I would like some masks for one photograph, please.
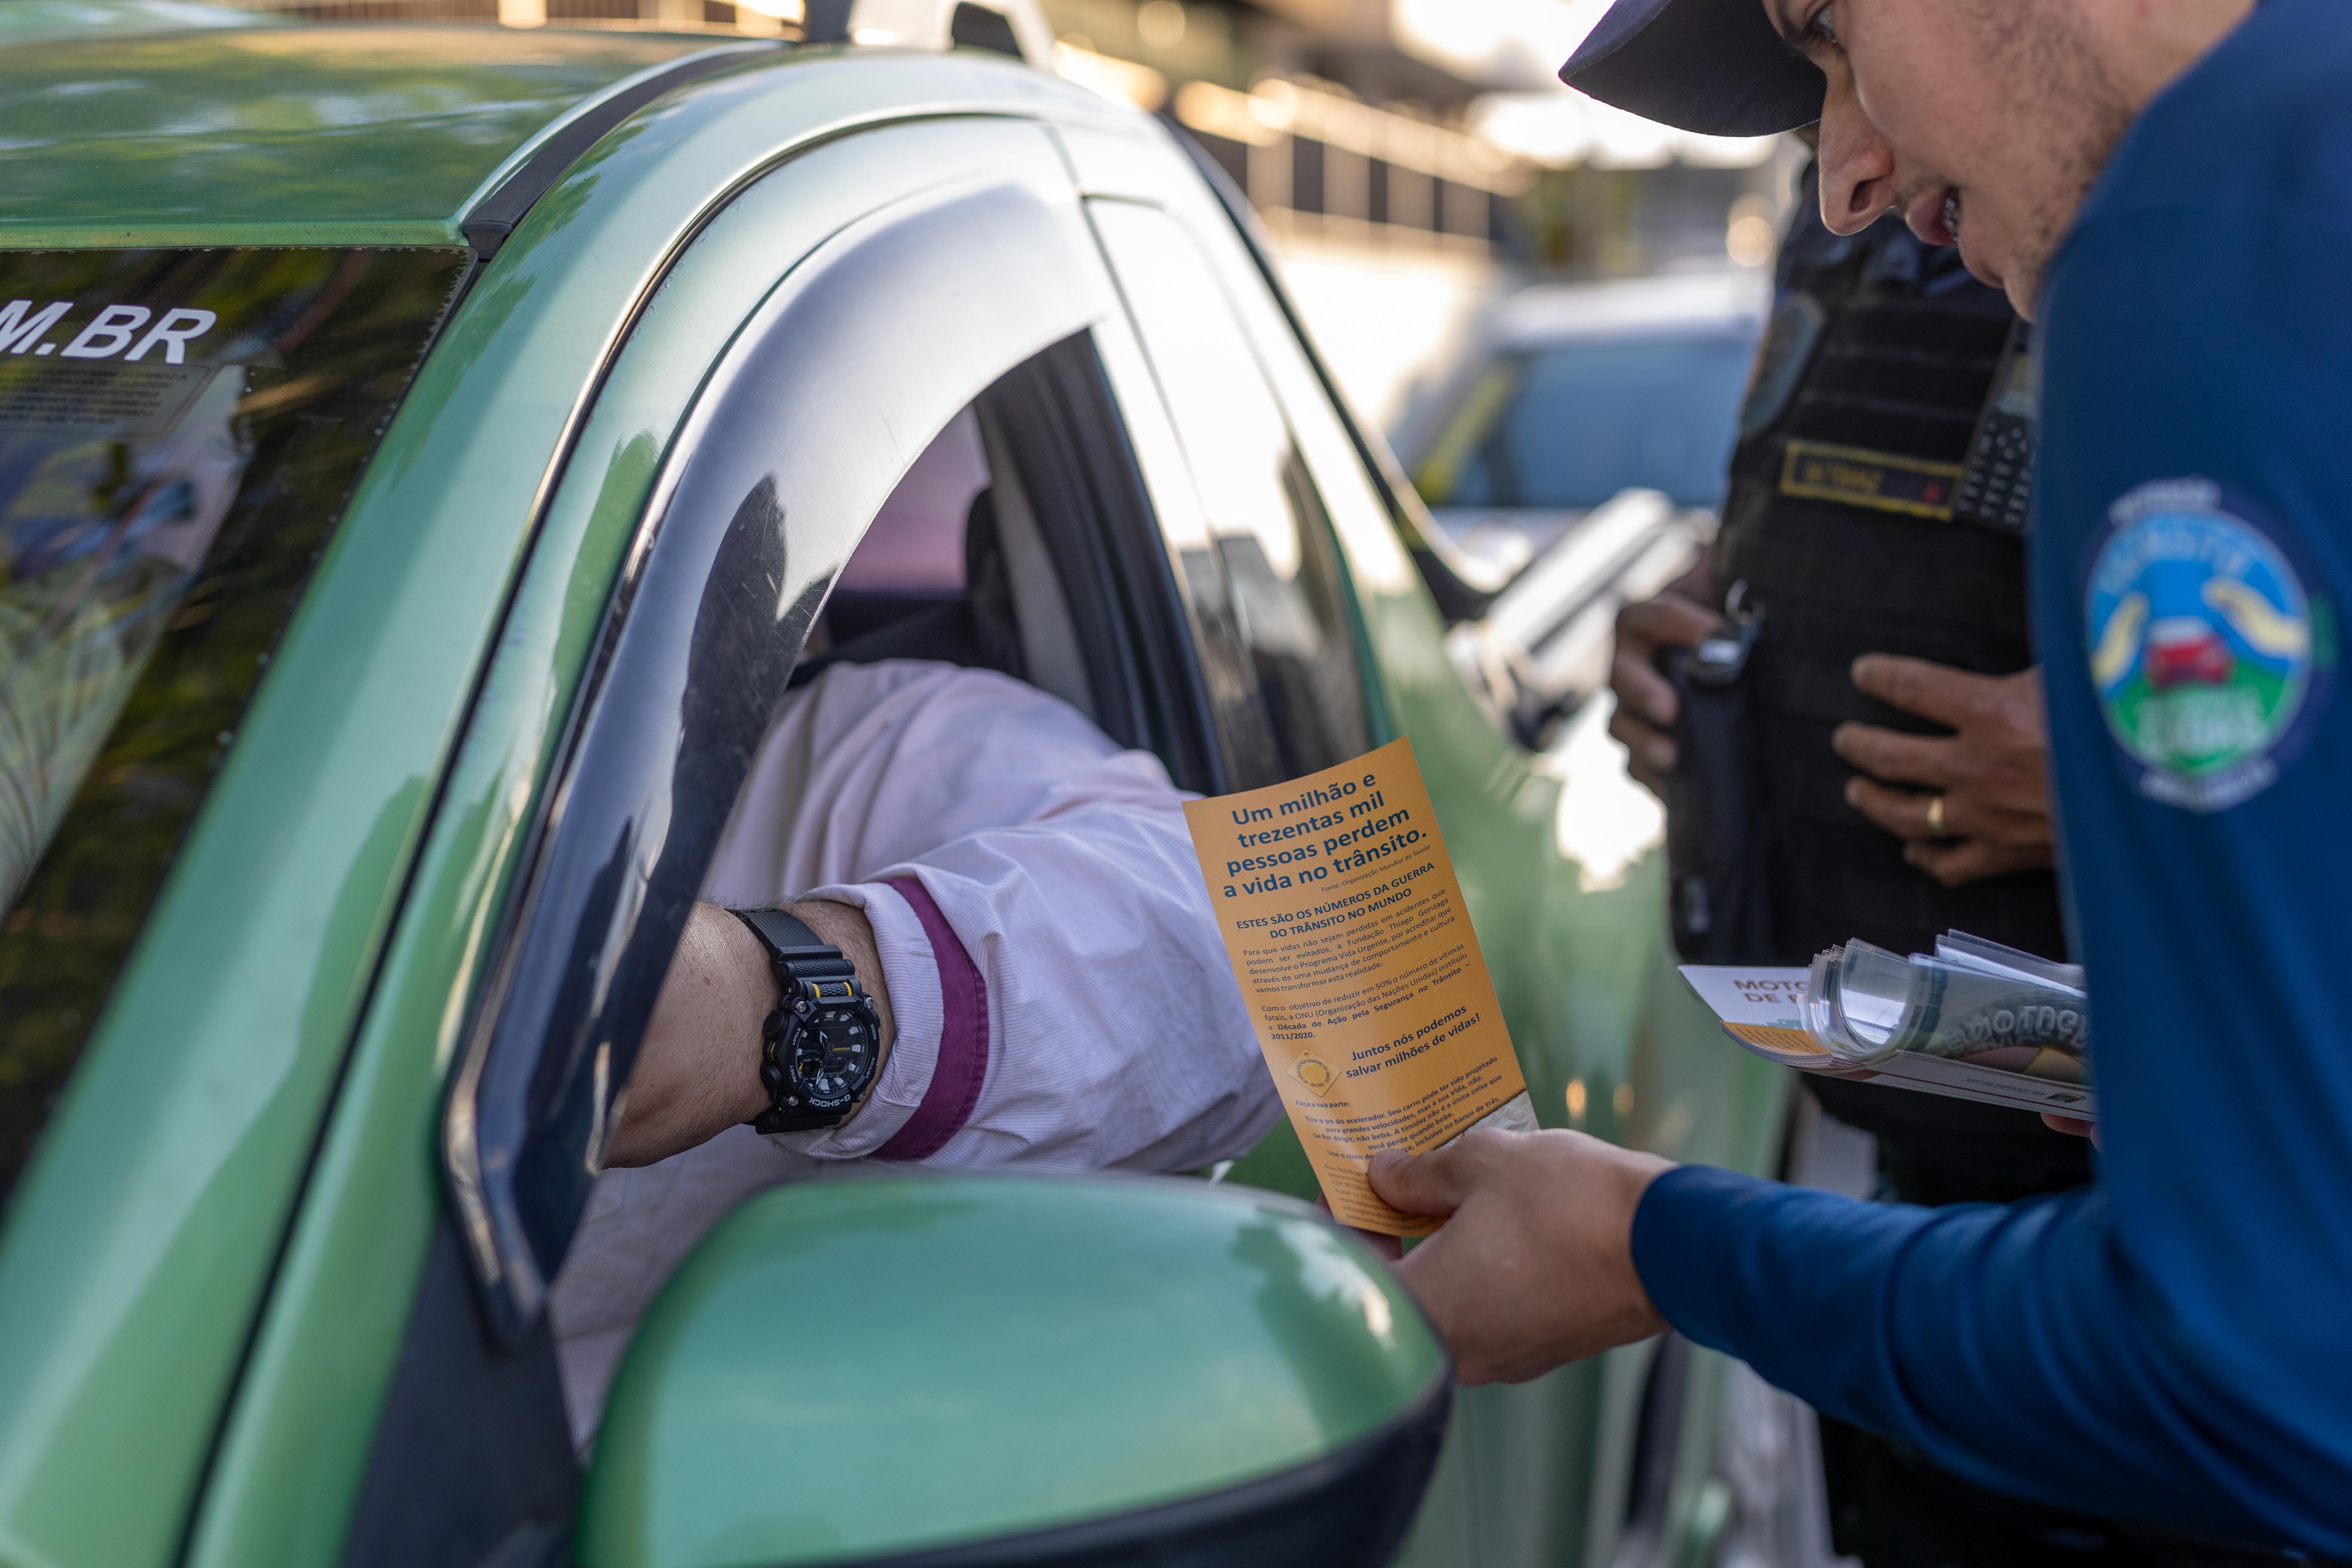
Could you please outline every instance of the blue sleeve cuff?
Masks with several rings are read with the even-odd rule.
[[[1726,1278],[1725,1264],[1738,1254],[1736,1232],[1759,1194],[1787,1190],[1767,1182],[1714,1167],[1684,1164],[1653,1180],[1637,1206],[1632,1236],[1633,1260],[1652,1303],[1679,1332],[1696,1343],[1748,1359],[1729,1331],[1731,1319],[1752,1314],[1727,1312],[1737,1282]]]

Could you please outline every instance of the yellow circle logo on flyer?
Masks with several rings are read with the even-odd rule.
[[[1301,1053],[1290,1068],[1291,1075],[1317,1095],[1326,1094],[1337,1080],[1337,1074],[1329,1064],[1310,1051]]]

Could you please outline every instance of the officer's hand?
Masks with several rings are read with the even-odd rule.
[[[1840,726],[1832,738],[1837,753],[1866,776],[1848,781],[1846,798],[1855,809],[1906,842],[1906,858],[1948,886],[2053,865],[2053,835],[2046,769],[2047,742],[2038,668],[2005,677],[1981,676],[1909,658],[1874,654],[1855,660],[1852,678],[1864,692],[1957,731],[1948,737],[1920,736],[1853,721]],[[1938,795],[1943,801],[1939,835],[1930,815]]]
[[[1523,1382],[1568,1362],[1659,1332],[1666,1326],[1648,1299],[1631,1258],[1633,1214],[1650,1182],[1672,1163],[1569,1131],[1518,1133],[1487,1129],[1425,1156],[1382,1154],[1370,1166],[1370,1182],[1381,1199],[1408,1213],[1452,1216],[1442,1228],[1406,1255],[1397,1269],[1452,1350],[1461,1383]]]
[[[1675,748],[1669,731],[1676,718],[1677,700],[1673,687],[1655,666],[1656,656],[1663,647],[1695,647],[1721,623],[1720,616],[1706,606],[1717,597],[1710,557],[1650,600],[1626,605],[1617,617],[1615,647],[1611,672],[1611,686],[1616,700],[1608,732],[1629,749],[1629,772],[1654,793],[1664,794],[1664,780],[1676,768]]]

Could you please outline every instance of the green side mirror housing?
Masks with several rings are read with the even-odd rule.
[[[689,1256],[647,1315],[614,1385],[587,1484],[575,1550],[582,1568],[746,1568],[803,1563],[1003,1564],[1386,1563],[1403,1537],[1433,1468],[1450,1405],[1450,1364],[1433,1331],[1383,1264],[1353,1239],[1285,1196],[1194,1182],[1142,1178],[916,1175],[820,1181],[773,1190],[735,1210]]]

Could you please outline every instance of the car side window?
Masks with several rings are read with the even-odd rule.
[[[742,780],[840,569],[929,437],[955,420],[977,391],[1023,367],[1069,367],[1083,385],[1087,326],[1116,314],[1118,302],[1060,159],[1035,128],[999,123],[959,132],[993,144],[987,165],[878,204],[824,240],[753,305],[707,373],[646,497],[606,615],[459,1059],[443,1130],[447,1185],[487,1315],[508,1343],[530,1336],[572,1236],[641,1033]],[[722,214],[697,244],[757,247],[722,236],[790,231],[793,193],[815,188],[816,160],[787,169]],[[1129,670],[1106,659],[1095,696],[1108,729],[1140,729]],[[681,348],[656,336],[626,350],[655,361]]]
[[[1206,527],[1202,536],[1176,541],[1178,569],[1199,629],[1202,664],[1234,788],[1276,782],[1355,756],[1370,744],[1365,692],[1345,577],[1322,498],[1245,336],[1201,252],[1184,228],[1159,208],[1121,201],[1094,201],[1088,210],[1116,272],[1177,436]]]
[[[1012,672],[1063,693],[1118,742],[1157,751],[1181,786],[1213,786],[1216,754],[1198,715],[1180,604],[1088,327],[1116,316],[1118,303],[1061,165],[1037,136],[983,181],[928,190],[842,232],[795,269],[744,325],[709,376],[654,487],[623,582],[617,587],[545,824],[446,1115],[448,1181],[491,1315],[512,1338],[530,1331],[570,1242],[648,1014],[747,772],[847,563],[880,514],[892,516],[825,626],[817,658],[942,658]]]

